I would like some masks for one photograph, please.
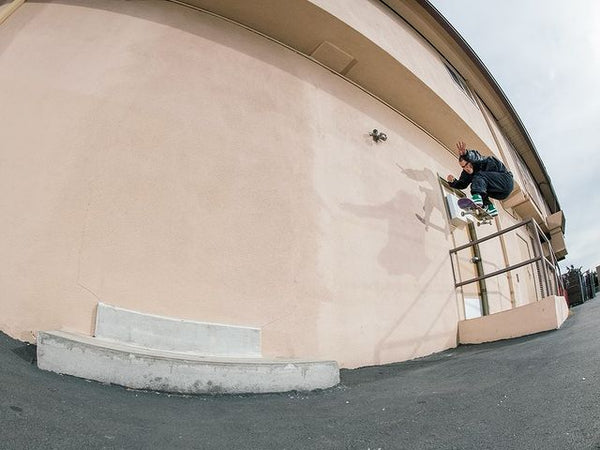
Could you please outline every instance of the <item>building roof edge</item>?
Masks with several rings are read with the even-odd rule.
[[[523,138],[526,144],[526,148],[515,145],[515,149],[519,152],[526,162],[531,160],[525,152],[529,152],[542,174],[542,179],[532,171],[536,182],[550,209],[554,213],[561,209],[556,193],[552,185],[550,177],[532,139],[515,109],[506,95],[496,80],[479,57],[467,42],[443,15],[427,0],[412,0],[419,6],[439,25],[440,30],[446,33],[447,37],[455,42],[463,52],[464,56],[470,60],[484,78],[488,85],[516,126],[516,130]],[[409,20],[395,6],[392,1],[380,0],[405,19]],[[427,31],[419,28],[418,24],[411,23],[428,41]]]

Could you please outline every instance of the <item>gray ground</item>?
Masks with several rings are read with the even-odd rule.
[[[514,340],[475,346],[465,346],[411,362],[342,371],[342,383],[337,387],[320,392],[233,396],[180,396],[128,390],[38,370],[34,363],[35,347],[15,341],[0,333],[0,449],[86,449],[90,448],[163,449],[183,448],[222,449],[513,449],[600,449],[600,302],[596,299],[574,308],[571,316],[560,330]]]

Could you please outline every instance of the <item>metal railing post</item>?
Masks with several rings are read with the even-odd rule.
[[[545,262],[545,258],[537,225],[533,219],[530,219],[529,223],[530,223],[533,229],[533,233],[535,237],[533,242],[535,250],[536,256],[540,256],[540,261],[536,264],[538,268],[538,274],[540,285],[541,290],[542,298],[548,297],[549,287],[547,274],[547,270]]]

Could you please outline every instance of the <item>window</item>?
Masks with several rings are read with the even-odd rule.
[[[473,93],[471,92],[462,76],[450,65],[448,63],[444,63],[447,70],[453,80],[474,104],[477,106]]]

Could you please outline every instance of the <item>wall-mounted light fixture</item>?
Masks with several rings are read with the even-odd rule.
[[[373,129],[373,130],[370,134],[369,132],[369,136],[371,136],[376,143],[380,141],[385,141],[387,140],[387,136],[386,134],[381,132],[381,134],[377,129]]]

